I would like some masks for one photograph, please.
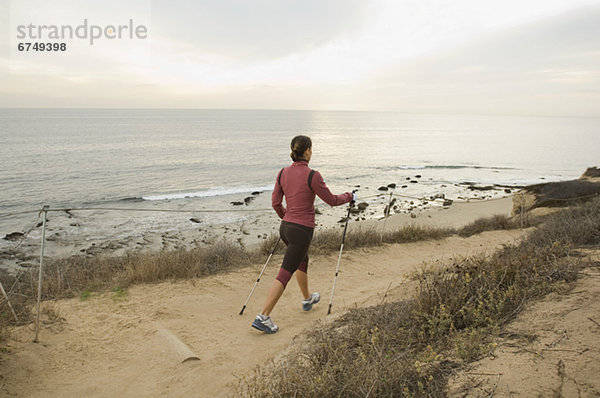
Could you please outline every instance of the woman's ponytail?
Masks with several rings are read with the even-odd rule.
[[[304,154],[306,150],[312,147],[312,143],[311,139],[307,136],[302,135],[298,135],[292,139],[290,146],[292,150],[290,156],[293,161],[303,160]]]

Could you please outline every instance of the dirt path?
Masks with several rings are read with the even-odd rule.
[[[320,319],[325,318],[338,253],[312,258],[309,270],[311,291],[321,291],[323,301],[308,313],[301,310],[299,291],[293,279],[272,315],[280,330],[276,335],[266,335],[251,328],[250,324],[262,305],[269,285],[276,274],[280,258],[273,259],[243,316],[237,315],[263,264],[227,274],[191,281],[138,286],[131,288],[122,299],[112,292],[94,296],[87,300],[74,299],[45,304],[60,314],[64,321],[46,323],[40,331],[40,344],[31,343],[33,330],[32,326],[15,331],[18,340],[12,344],[10,354],[4,355],[0,366],[3,376],[1,393],[6,396],[33,397],[83,396],[88,397],[123,396],[231,396],[230,386],[243,375],[272,358],[289,346],[294,337]],[[489,253],[523,235],[522,231],[496,231],[467,238],[451,237],[443,240],[394,245],[368,250],[358,250],[344,254],[333,306],[334,316],[350,306],[372,304],[380,301],[387,290],[396,297],[406,294],[406,276],[425,263],[443,263],[449,258],[466,256],[485,251]],[[202,359],[181,364],[172,350],[157,332],[157,322],[187,344]]]

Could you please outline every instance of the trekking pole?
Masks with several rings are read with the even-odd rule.
[[[354,204],[354,201],[351,201],[349,207],[348,205],[348,210],[344,229],[342,239],[340,250],[337,263],[336,271],[333,284],[329,305],[327,315],[331,314],[331,310],[333,299],[337,278],[338,277],[341,258],[342,253],[349,220],[350,218],[350,211]],[[357,190],[353,190],[352,193],[354,194]]]
[[[256,281],[250,293],[239,314],[240,315],[242,315],[253,293],[263,274],[266,268],[266,267],[275,251],[281,239],[281,237],[279,237],[276,243],[270,253],[261,271],[259,276]]]

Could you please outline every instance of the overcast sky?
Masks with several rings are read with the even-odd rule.
[[[292,0],[176,0],[82,1],[1,0],[2,47],[0,53],[0,107],[136,107],[310,109],[345,110],[396,110],[406,112],[442,112],[559,115],[600,117],[600,0]],[[25,53],[17,51],[16,25],[32,23],[42,25],[81,24],[84,18],[99,25],[127,23],[130,19],[149,28],[147,40],[100,40],[91,46],[84,40],[71,40],[65,53]]]

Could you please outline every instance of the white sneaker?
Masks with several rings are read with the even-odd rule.
[[[271,334],[276,333],[279,329],[277,325],[275,325],[270,317],[264,315],[258,314],[251,326],[261,331]]]
[[[320,301],[320,294],[317,292],[313,292],[315,293],[311,293],[310,299],[306,299],[302,301],[302,307],[304,311],[308,311],[312,309],[312,306]]]

